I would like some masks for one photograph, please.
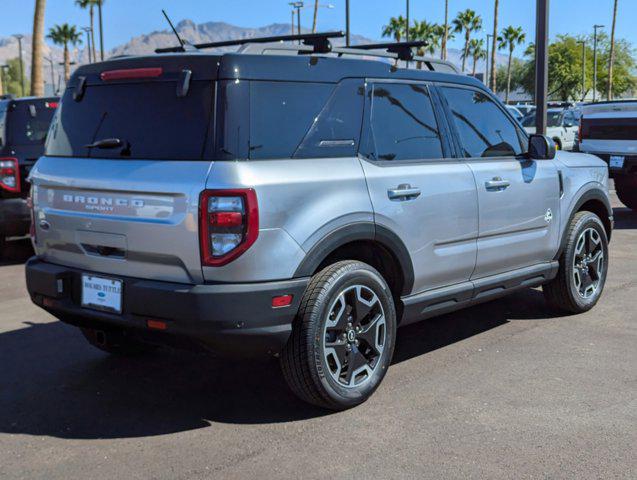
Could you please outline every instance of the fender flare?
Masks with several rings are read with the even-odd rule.
[[[554,259],[558,261],[566,245],[567,239],[567,232],[572,219],[584,204],[591,200],[599,201],[605,206],[607,213],[610,227],[606,233],[609,241],[610,241],[613,224],[613,210],[610,201],[605,193],[602,189],[596,187],[585,191],[574,204],[567,222],[565,222],[564,227],[562,231],[559,249]],[[606,224],[605,219],[602,218],[602,223]]]
[[[295,272],[294,277],[307,277],[313,275],[316,270],[326,257],[338,248],[348,243],[364,240],[377,242],[386,248],[396,259],[403,273],[403,288],[402,295],[406,295],[412,292],[414,281],[414,268],[408,250],[400,238],[394,232],[387,228],[370,222],[357,222],[340,227],[326,235],[311,248]]]

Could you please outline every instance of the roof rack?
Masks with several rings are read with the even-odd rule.
[[[413,48],[423,48],[429,45],[429,43],[425,41],[411,41],[407,42],[402,42],[380,43],[356,45],[351,47],[339,48],[339,50],[348,50],[352,49],[363,50],[384,50],[390,53],[396,54],[397,58],[404,61],[412,61],[414,58]]]
[[[316,33],[312,33],[296,35],[286,35],[266,37],[256,37],[225,41],[196,44],[192,45],[188,44],[186,46],[199,50],[199,49],[216,48],[258,43],[268,43],[288,41],[297,41],[301,42],[305,45],[313,47],[312,53],[329,53],[333,50],[329,38],[340,38],[346,35],[341,31],[333,31],[335,32]],[[174,46],[176,47],[159,48],[155,50],[155,53],[165,53],[184,52],[188,50],[184,46]]]

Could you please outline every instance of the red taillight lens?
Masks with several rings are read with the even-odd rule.
[[[219,266],[224,265],[235,259],[248,249],[256,241],[258,234],[258,207],[256,193],[251,189],[238,189],[234,190],[209,190],[203,191],[200,197],[200,236],[202,264],[206,266]]]
[[[11,192],[20,192],[21,188],[20,183],[20,176],[18,160],[15,158],[0,158],[0,187]]]
[[[162,75],[163,71],[162,67],[154,67],[148,68],[125,69],[104,71],[100,75],[101,81],[111,81],[129,79],[156,78]]]

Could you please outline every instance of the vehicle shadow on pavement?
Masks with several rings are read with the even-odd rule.
[[[20,239],[18,240],[12,240],[7,242],[0,254],[0,266],[14,265],[24,263],[33,255],[33,251],[31,243],[29,239]]]
[[[60,322],[26,324],[24,328],[0,334],[0,424],[0,432],[77,439],[126,438],[159,435],[213,426],[215,422],[238,424],[262,424],[296,421],[330,414],[301,402],[287,388],[276,361],[242,362],[214,359],[207,355],[166,349],[151,355],[131,358],[109,357],[87,344],[79,331]],[[401,362],[462,340],[513,320],[550,317],[539,292],[530,290],[501,301],[483,305],[400,329],[393,363]]]
[[[628,208],[622,207],[624,208],[614,208],[615,229],[637,229],[637,212],[632,210]]]

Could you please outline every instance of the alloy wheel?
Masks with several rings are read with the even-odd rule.
[[[601,280],[603,276],[605,265],[604,249],[602,239],[600,234],[595,228],[588,228],[580,234],[576,244],[573,262],[573,279],[575,288],[581,297],[587,299],[595,295],[599,288]]]

